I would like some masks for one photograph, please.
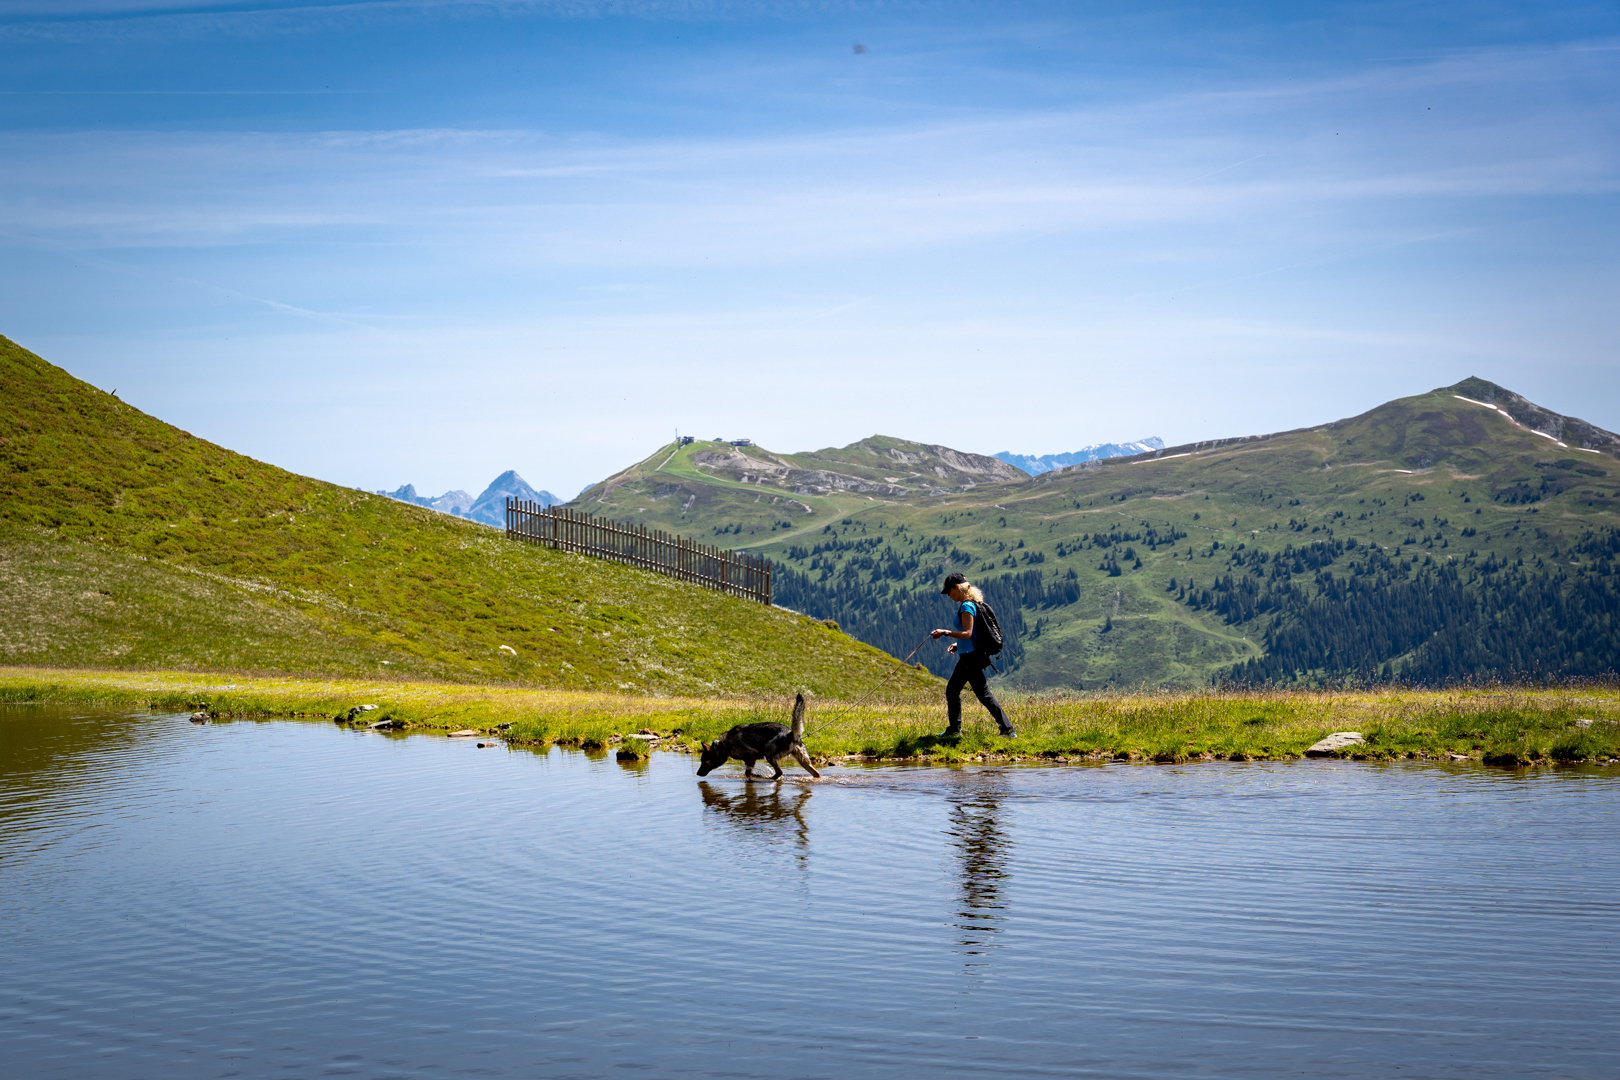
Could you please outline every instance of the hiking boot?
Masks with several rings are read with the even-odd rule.
[[[1014,738],[1018,735],[1016,731],[1012,726],[1005,726],[998,733],[1000,737],[1007,738]]]
[[[946,730],[934,736],[937,739],[952,739],[961,737],[961,727],[960,723],[949,724]]]

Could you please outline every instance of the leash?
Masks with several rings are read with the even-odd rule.
[[[901,663],[857,700],[831,716],[819,721],[814,727],[806,727],[805,734],[818,729],[847,714],[864,701],[879,689],[902,668],[909,666],[911,660],[922,647],[933,639],[931,634],[923,639],[907,656]]]

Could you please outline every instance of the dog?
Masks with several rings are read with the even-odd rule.
[[[803,742],[805,701],[802,694],[797,695],[793,710],[791,727],[771,722],[759,722],[734,726],[714,742],[701,744],[701,762],[696,775],[703,777],[732,758],[742,759],[745,764],[745,778],[755,778],[754,764],[762,758],[775,770],[771,780],[779,779],[784,773],[779,763],[783,755],[790,755],[813,777],[820,778],[821,774],[813,765]]]

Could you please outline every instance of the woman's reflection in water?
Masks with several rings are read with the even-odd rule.
[[[1006,917],[1000,913],[1008,907],[1003,888],[1008,879],[1012,842],[1001,821],[1001,802],[1008,792],[999,774],[965,773],[960,775],[960,789],[948,795],[950,825],[948,830],[959,861],[959,908],[955,925],[962,933],[959,943],[969,970],[989,967],[990,950],[1000,947],[996,941]]]
[[[802,864],[807,858],[809,849],[808,825],[803,812],[813,792],[807,787],[778,785],[746,784],[740,789],[724,789],[705,780],[698,783],[706,811],[717,813],[724,822],[743,832],[761,838],[774,847],[786,841],[794,846],[796,859]]]

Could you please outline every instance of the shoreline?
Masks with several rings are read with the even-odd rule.
[[[1020,734],[1012,740],[1000,739],[970,701],[963,737],[949,742],[933,736],[943,725],[943,702],[933,694],[899,697],[849,708],[840,701],[812,698],[806,740],[817,763],[1169,763],[1295,759],[1328,733],[1358,731],[1365,742],[1313,756],[1379,761],[1418,760],[1472,761],[1508,767],[1605,762],[1620,760],[1620,687],[1565,689],[1498,687],[1443,690],[1230,690],[1007,695],[1006,703]],[[305,719],[425,733],[463,732],[497,738],[515,746],[559,745],[614,752],[631,761],[656,749],[689,752],[736,723],[787,720],[786,702],[763,696],[665,697],[414,681],[203,672],[0,667],[0,704],[73,704],[192,712],[219,719]]]

